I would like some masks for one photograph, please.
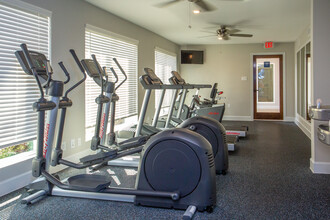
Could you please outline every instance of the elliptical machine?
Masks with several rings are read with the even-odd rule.
[[[133,202],[137,205],[182,209],[187,209],[185,216],[190,218],[196,210],[201,211],[207,210],[211,212],[216,202],[215,170],[213,153],[210,143],[202,136],[194,132],[182,128],[166,130],[155,135],[148,140],[142,151],[136,183],[136,187],[132,189],[115,188],[109,187],[110,183],[109,177],[96,174],[85,174],[69,177],[66,182],[62,182],[55,176],[49,173],[48,169],[52,159],[50,155],[52,148],[52,141],[48,138],[54,135],[55,129],[48,128],[55,128],[57,118],[47,117],[46,127],[44,121],[46,111],[50,111],[48,115],[56,115],[61,104],[45,100],[41,80],[46,77],[49,79],[48,94],[52,101],[55,94],[57,101],[63,92],[63,82],[51,80],[49,72],[51,68],[44,55],[39,53],[28,51],[26,44],[21,44],[22,51],[15,52],[25,72],[33,75],[37,82],[41,96],[38,102],[34,103],[34,110],[38,112],[37,154],[33,161],[32,176],[45,178],[47,184],[40,191],[22,200],[29,205],[48,195],[129,202]],[[60,163],[71,167],[80,168],[87,167],[83,164],[78,164],[59,158]],[[79,84],[77,83],[66,91],[66,95]],[[63,129],[57,132],[62,135]],[[44,145],[44,133],[46,142]],[[60,147],[56,150],[62,151]],[[104,160],[99,160],[100,164]]]
[[[221,174],[225,175],[228,169],[228,150],[225,137],[225,131],[223,126],[217,121],[209,118],[203,117],[199,117],[190,118],[186,120],[183,124],[178,127],[182,128],[186,128],[199,134],[206,138],[210,143],[212,147],[215,160],[216,174]],[[166,90],[175,90],[172,99],[176,99],[175,98],[177,94],[177,90],[182,89],[182,85],[166,85],[162,83],[162,82],[154,72],[151,68],[144,68],[145,74],[141,76],[139,80],[144,89],[146,90],[142,106],[139,117],[139,121],[135,129],[127,129],[123,131],[118,131],[118,136],[121,138],[132,138],[133,134],[134,134],[136,138],[140,137],[143,132],[147,130],[144,123],[147,110],[149,103],[150,97],[152,90],[161,90],[162,92],[157,109],[155,112],[153,124],[146,126],[151,127],[158,132],[163,130],[156,128],[157,121],[160,111],[161,106]],[[134,165],[134,160],[137,162],[135,158],[132,158],[133,160],[123,160],[111,161],[110,164],[113,165],[129,166]],[[88,68],[89,70],[85,68],[87,72],[91,72],[93,68]],[[198,85],[204,87],[209,85]],[[149,135],[156,134],[154,132]]]

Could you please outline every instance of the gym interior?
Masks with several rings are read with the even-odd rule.
[[[139,0],[108,1],[104,0],[0,0],[0,219],[330,219],[330,83],[329,70],[330,0]]]

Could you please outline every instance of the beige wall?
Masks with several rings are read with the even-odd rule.
[[[295,42],[295,51],[297,52],[311,40],[311,25],[309,24],[308,26],[307,24],[305,30],[301,33]]]
[[[229,119],[246,120],[251,119],[253,114],[252,109],[252,85],[253,79],[251,55],[256,53],[258,54],[277,53],[285,53],[285,62],[284,73],[285,81],[284,94],[286,94],[285,101],[284,119],[292,120],[295,114],[294,111],[295,106],[294,59],[294,43],[275,43],[275,49],[264,49],[262,44],[245,44],[223,45],[211,45],[189,46],[182,47],[181,49],[191,49],[204,50],[204,64],[200,65],[194,64],[185,64],[181,65],[181,73],[188,83],[208,83],[212,84],[216,82],[219,84],[219,88],[224,91],[225,102],[227,103],[225,117]],[[200,94],[205,97],[209,96],[209,90],[201,90]],[[243,76],[247,76],[247,81],[241,80]],[[230,108],[228,108],[228,104],[230,104]]]
[[[315,104],[317,99],[322,99],[323,104],[330,105],[330,66],[329,57],[330,45],[328,44],[330,32],[330,15],[329,11],[330,7],[330,0],[313,0],[312,4],[312,54],[311,54],[313,65],[312,64],[313,79],[313,95],[312,99]],[[328,122],[312,120],[312,146],[311,169],[316,173],[325,173],[330,174],[330,147],[320,142],[317,137],[317,129],[320,124],[327,124]]]
[[[51,61],[55,72],[54,78],[64,80],[64,75],[57,64],[59,61],[63,61],[66,65],[71,74],[71,81],[69,85],[72,85],[81,78],[81,74],[78,68],[74,62],[69,52],[69,49],[75,49],[80,58],[84,57],[84,52],[85,24],[89,24],[139,41],[138,48],[138,73],[142,76],[144,67],[150,67],[154,68],[154,48],[158,47],[174,53],[178,53],[179,46],[160,36],[103,10],[81,0],[25,0],[23,1],[52,12],[51,23]],[[67,114],[63,139],[66,144],[67,148],[64,154],[65,157],[82,151],[89,148],[89,143],[85,143],[85,105],[84,98],[85,88],[82,84],[69,95],[73,102],[73,107],[68,110]],[[16,177],[22,173],[27,172],[31,172],[31,162],[28,162],[29,166],[24,166],[24,169],[18,169],[18,166],[12,168],[8,167],[0,170],[0,186],[3,181],[12,177]],[[143,98],[144,92],[139,84],[139,89],[138,102],[140,108]],[[76,145],[74,149],[69,148],[71,139],[75,139]],[[77,146],[77,140],[80,137],[82,141],[82,146]],[[154,98],[149,105],[154,106]],[[11,175],[1,175],[6,173]]]

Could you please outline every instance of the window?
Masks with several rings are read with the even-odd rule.
[[[155,72],[157,76],[161,79],[164,84],[169,84],[169,80],[168,80],[172,75],[171,76],[171,71],[176,71],[177,69],[177,59],[176,55],[158,48],[156,48],[155,53]],[[170,90],[166,91],[162,105],[161,115],[167,114],[171,99],[174,91],[173,90]],[[160,90],[156,90],[155,95],[155,109],[158,106],[161,93],[161,91]]]
[[[309,121],[310,123],[310,118],[308,114],[308,108],[312,105],[311,96],[312,91],[311,74],[312,69],[311,68],[311,43],[309,42],[297,52],[297,60],[296,64],[297,74],[297,113],[303,118]]]
[[[49,55],[49,40],[50,18],[50,12],[37,9],[25,3],[19,1],[15,1],[19,6],[12,6],[9,1],[1,1],[0,4],[0,158],[3,158],[32,150],[33,140],[36,139],[37,121],[37,115],[32,109],[32,104],[39,99],[39,91],[33,77],[25,74],[22,70],[13,52],[20,49],[20,43],[26,43],[29,49],[43,53],[47,56]]]
[[[128,78],[126,82],[115,92],[120,97],[118,102],[116,104],[116,119],[122,119],[137,115],[137,88],[138,84],[137,63],[138,41],[131,39],[88,25],[87,24],[85,32],[85,57],[90,59],[92,54],[95,54],[102,67],[106,65],[108,72],[109,80],[115,81],[109,68],[113,66],[119,78],[119,82],[124,78],[120,71],[112,59],[116,58],[126,73]],[[85,116],[86,140],[90,140],[94,130],[97,113],[97,105],[95,102],[95,98],[100,94],[101,88],[96,84],[92,78],[88,77],[85,86],[85,107],[86,111]]]

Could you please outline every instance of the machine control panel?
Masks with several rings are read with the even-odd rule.
[[[185,80],[183,79],[177,71],[172,71],[171,73],[173,77],[176,77],[174,78],[177,84],[182,85],[186,84]]]
[[[145,73],[148,75],[150,82],[148,83],[155,85],[160,85],[164,84],[162,82],[157,76],[151,68],[144,68]]]
[[[88,75],[93,78],[97,77],[98,79],[99,77],[99,71],[98,69],[99,67],[101,71],[102,69],[99,63],[97,63],[98,67],[96,66],[95,62],[91,59],[84,59],[82,60],[81,61],[81,62]],[[101,72],[102,74],[102,71]]]
[[[29,51],[30,56],[36,68],[36,71],[38,75],[45,79],[47,79],[47,72],[46,67],[47,63],[47,59],[45,55],[41,53],[33,51]],[[15,54],[16,57],[22,67],[23,71],[27,74],[29,75],[33,75],[32,70],[31,70],[25,57],[23,51],[16,51]],[[49,64],[49,69],[51,72],[51,68]]]

